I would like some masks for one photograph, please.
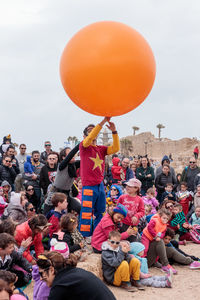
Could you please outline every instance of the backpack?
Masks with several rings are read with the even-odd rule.
[[[200,244],[200,225],[194,225],[191,231],[190,230],[190,234],[191,240],[195,243],[196,243]]]

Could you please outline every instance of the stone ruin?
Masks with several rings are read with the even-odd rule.
[[[183,138],[179,140],[173,140],[166,138],[161,139],[157,138],[150,132],[145,132],[136,135],[130,136],[125,137],[120,139],[121,148],[120,150],[121,154],[130,156],[145,155],[147,154],[149,158],[151,158],[155,161],[160,165],[163,156],[165,155],[169,156],[171,153],[173,161],[171,164],[175,169],[177,173],[181,173],[183,169],[189,162],[189,158],[193,155],[193,151],[196,145],[200,148],[200,142],[195,138]]]

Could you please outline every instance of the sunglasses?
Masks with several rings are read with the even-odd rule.
[[[51,144],[45,144],[45,146],[51,146]]]
[[[22,147],[19,149],[26,150],[26,148],[22,148]]]
[[[43,278],[43,276],[44,272],[49,270],[50,267],[49,267],[45,269],[41,272],[38,272],[41,278]]]
[[[120,243],[120,241],[116,241],[110,240],[110,243],[113,244],[119,245]]]
[[[9,162],[10,164],[11,160],[5,160],[5,162]]]
[[[190,160],[190,164],[195,164],[195,162],[191,161]]]
[[[35,189],[33,188],[29,188],[31,189],[27,189],[27,191],[33,191]]]
[[[36,210],[35,209],[34,207],[29,209],[28,210],[32,212]]]
[[[117,189],[115,188],[113,188],[110,190],[117,191]]]

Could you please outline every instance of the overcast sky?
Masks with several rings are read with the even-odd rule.
[[[162,136],[174,139],[185,137],[199,137],[200,79],[199,73],[200,67],[200,0],[171,0],[165,1],[151,0],[21,0],[0,0],[0,90],[1,96],[0,123],[0,138],[10,133],[13,142],[26,143],[29,151],[35,149],[43,150],[43,141],[50,140],[55,150],[63,146],[68,136],[77,136],[80,140],[82,136],[82,130],[87,124],[92,122],[96,124],[101,118],[87,113],[78,108],[66,95],[60,81],[59,74],[59,63],[62,52],[69,39],[81,28],[94,22],[108,20],[119,21],[131,26],[142,34],[151,46],[155,56],[157,68],[156,78],[153,89],[147,99],[135,110],[125,115],[113,118],[116,123],[120,137],[132,134],[132,126],[141,127],[139,132],[150,131],[157,136],[156,124],[161,123],[167,127],[162,131]]]

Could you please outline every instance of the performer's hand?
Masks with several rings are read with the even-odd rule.
[[[109,122],[111,118],[109,117],[104,117],[104,118],[99,124],[102,128],[103,126],[106,122]]]
[[[116,128],[114,123],[109,121],[108,120],[109,125],[106,125],[107,128],[113,132],[116,131]]]

